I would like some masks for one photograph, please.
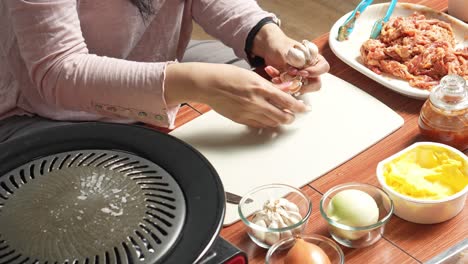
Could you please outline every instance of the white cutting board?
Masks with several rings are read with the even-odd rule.
[[[311,111],[296,117],[296,121],[291,125],[284,126],[276,130],[264,130],[252,129],[234,122],[216,113],[211,111],[174,130],[170,134],[186,142],[196,148],[212,163],[222,180],[225,190],[242,196],[248,191],[258,186],[273,183],[284,183],[297,187],[301,187],[345,162],[385,137],[403,125],[404,119],[381,102],[354,86],[330,74],[325,74],[322,78],[322,88],[318,91],[305,95],[300,98],[311,106]],[[229,225],[239,220],[236,205],[228,204],[224,224]]]

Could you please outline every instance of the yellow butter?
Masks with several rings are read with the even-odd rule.
[[[387,184],[396,191],[400,193],[414,198],[432,200],[442,199],[452,195],[464,189],[468,184],[468,164],[462,157],[444,148],[437,146],[425,146],[421,145],[405,153],[391,161],[385,164],[383,168],[384,178]]]

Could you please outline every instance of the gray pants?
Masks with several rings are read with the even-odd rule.
[[[250,65],[244,60],[237,58],[234,53],[233,50],[218,41],[208,40],[192,40],[189,44],[187,48],[182,62],[198,62],[219,63],[230,64],[247,69],[251,69]],[[0,143],[1,143],[13,138],[29,134],[41,129],[70,124],[70,122],[58,121],[52,120],[37,116],[13,116],[0,121]]]

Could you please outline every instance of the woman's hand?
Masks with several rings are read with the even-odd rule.
[[[304,78],[308,78],[306,84],[301,87],[300,93],[302,94],[319,90],[321,86],[320,74],[321,75],[329,71],[329,63],[325,60],[323,56],[318,55],[318,60],[317,64],[310,66],[300,70],[289,65],[287,69],[288,74],[294,76],[299,75]],[[276,68],[272,66],[265,66],[265,72],[272,78],[272,82],[280,85],[281,81],[279,76],[281,72]]]
[[[207,104],[217,112],[235,122],[258,128],[273,127],[293,122],[295,113],[303,112],[308,110],[308,106],[283,91],[289,84],[276,85],[266,80],[254,72],[230,65],[201,63],[182,63],[168,65],[166,72],[165,95],[167,105],[173,105],[185,102],[198,102]]]
[[[256,55],[264,58],[266,66],[265,70],[272,79],[272,82],[277,84],[282,82],[279,79],[279,74],[286,71],[293,76],[299,75],[308,79],[306,83],[301,89],[300,93],[306,93],[320,89],[321,84],[319,76],[329,71],[330,66],[323,56],[318,55],[318,62],[314,65],[309,66],[303,69],[297,69],[287,64],[286,55],[291,47],[300,43],[286,36],[282,30],[276,24],[267,24],[260,29],[255,38],[252,52]]]
[[[255,55],[261,57],[265,60],[265,64],[272,66],[281,71],[285,71],[288,66],[286,62],[286,56],[290,48],[300,43],[286,36],[282,30],[275,24],[270,23],[263,26],[256,35],[253,43],[252,52]]]

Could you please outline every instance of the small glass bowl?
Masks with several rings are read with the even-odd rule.
[[[330,261],[330,264],[344,264],[345,257],[343,252],[341,248],[332,240],[326,237],[318,235],[301,235],[300,238],[307,242],[314,244],[322,249],[328,257]],[[280,240],[269,249],[266,255],[265,264],[283,264],[285,258],[287,254],[294,244],[296,239],[295,237],[291,237]]]
[[[327,191],[323,196],[320,202],[320,211],[322,216],[327,222],[329,231],[332,237],[341,245],[352,248],[360,248],[369,246],[377,242],[382,236],[384,232],[385,226],[391,217],[394,209],[393,202],[386,192],[376,186],[360,183],[346,183],[334,187]],[[379,209],[379,220],[374,224],[368,226],[356,227],[345,225],[334,220],[327,215],[328,206],[334,195],[344,190],[348,190],[351,189],[364,191],[374,199]]]
[[[312,204],[309,198],[300,190],[291,186],[283,184],[267,184],[253,189],[243,196],[238,206],[238,212],[242,221],[248,228],[248,236],[259,246],[265,248],[269,248],[280,239],[296,236],[302,233],[306,226],[312,211]],[[271,228],[259,225],[253,222],[253,218],[256,212],[262,210],[265,203],[269,200],[283,198],[284,198],[295,204],[299,209],[299,213],[302,217],[300,221],[288,226],[280,228]]]

